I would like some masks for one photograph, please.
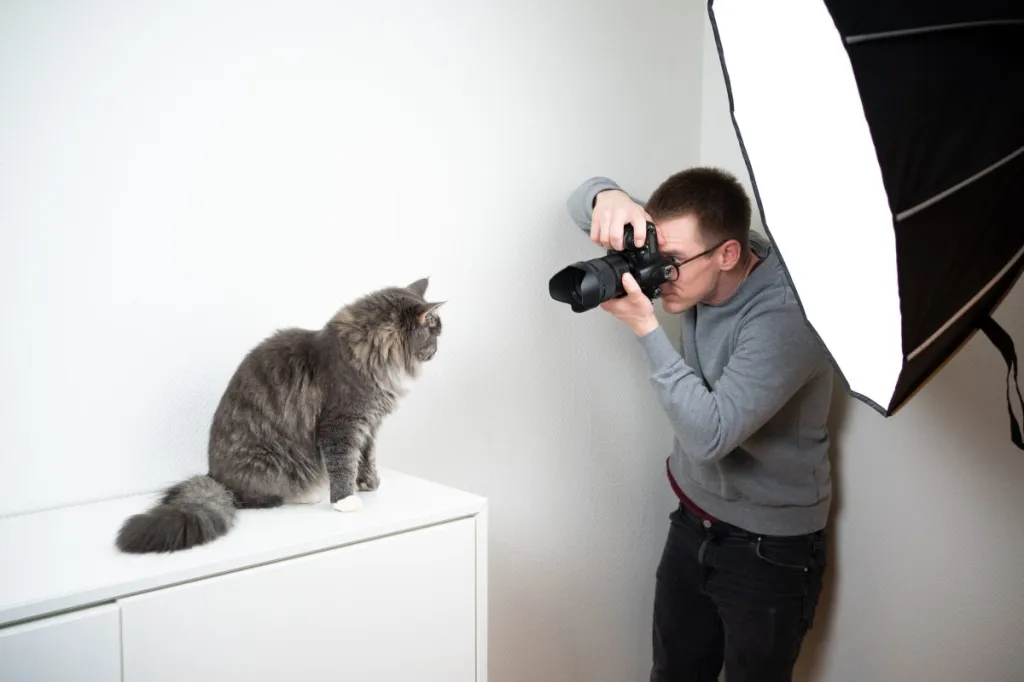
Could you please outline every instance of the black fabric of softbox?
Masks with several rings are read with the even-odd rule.
[[[797,0],[779,3],[762,0],[709,0],[708,9],[725,77],[732,117],[766,230],[781,257],[809,323],[821,339],[851,393],[888,417],[898,409],[979,329],[985,333],[1008,362],[1007,397],[1013,442],[1024,450],[1013,401],[1021,401],[1013,342],[990,315],[1021,275],[1024,259],[1024,0],[925,1],[895,0]]]

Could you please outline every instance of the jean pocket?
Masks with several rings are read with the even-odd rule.
[[[805,541],[779,540],[772,538],[759,537],[752,540],[754,552],[759,559],[769,564],[779,567],[801,572],[808,572],[815,566],[816,550],[816,544],[810,540]]]

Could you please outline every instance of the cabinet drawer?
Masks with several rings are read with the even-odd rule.
[[[476,593],[475,578],[475,520],[465,519],[372,540],[193,582],[121,600],[124,682],[153,682],[212,679],[278,682],[289,679],[341,679],[365,682],[420,682],[430,680],[469,682],[475,680]]]
[[[118,609],[115,605],[104,605],[0,629],[0,680],[10,682],[121,682],[120,632]]]

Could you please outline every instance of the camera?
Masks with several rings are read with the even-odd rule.
[[[608,255],[590,260],[577,262],[557,272],[549,281],[549,293],[552,299],[569,304],[574,312],[580,313],[595,308],[602,302],[626,295],[621,279],[627,271],[634,277],[643,293],[652,300],[660,296],[659,285],[676,278],[677,268],[674,259],[663,256],[658,250],[657,237],[654,224],[647,221],[644,247],[636,247],[633,238],[633,228],[631,224],[624,225],[624,251],[608,250]]]

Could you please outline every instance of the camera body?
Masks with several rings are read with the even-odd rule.
[[[590,260],[577,262],[557,272],[549,281],[549,294],[554,300],[569,304],[574,312],[580,313],[595,308],[602,302],[627,295],[621,281],[624,274],[628,271],[637,282],[642,292],[651,300],[658,298],[660,285],[672,279],[677,271],[674,261],[662,255],[658,250],[656,229],[653,223],[647,221],[645,242],[641,248],[634,244],[632,224],[624,225],[624,247],[622,251],[608,250],[607,255]]]

